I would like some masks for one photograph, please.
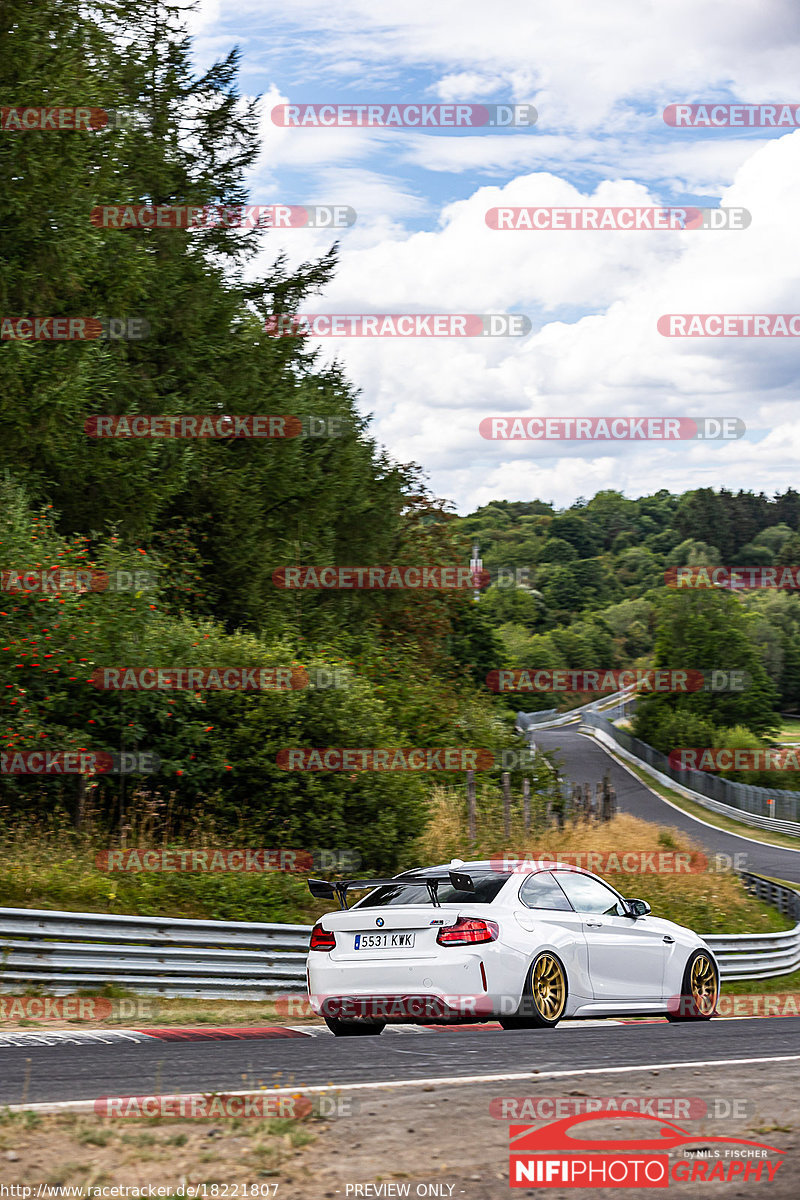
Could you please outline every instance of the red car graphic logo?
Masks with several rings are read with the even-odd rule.
[[[593,1113],[573,1115],[539,1128],[528,1125],[510,1124],[510,1148],[513,1153],[537,1151],[579,1151],[594,1150],[601,1151],[624,1150],[657,1152],[670,1150],[684,1145],[699,1144],[703,1146],[722,1143],[746,1146],[783,1154],[778,1148],[759,1142],[731,1137],[710,1137],[703,1134],[693,1134],[680,1126],[643,1114],[610,1110],[600,1110]],[[602,1119],[618,1121],[629,1119],[639,1122],[650,1121],[659,1128],[659,1136],[652,1138],[635,1137],[612,1140],[570,1136],[568,1130],[584,1122],[594,1122]]]

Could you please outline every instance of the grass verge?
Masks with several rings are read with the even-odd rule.
[[[785,719],[781,725],[777,736],[777,740],[783,742],[783,741],[800,742],[800,719]]]
[[[108,872],[97,868],[96,857],[107,846],[97,837],[33,826],[0,833],[0,893],[4,907],[191,918],[213,920],[311,924],[327,908],[309,894],[305,875],[277,871],[251,872]],[[140,850],[169,848],[153,843],[136,846]],[[180,848],[213,849],[207,845],[194,845],[188,840]]]

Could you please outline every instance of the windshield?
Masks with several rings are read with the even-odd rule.
[[[510,876],[509,874],[488,873],[471,875],[476,891],[463,891],[455,888],[447,875],[434,876],[439,879],[438,899],[441,904],[459,903],[488,904],[492,902]],[[427,887],[424,883],[413,881],[413,877],[409,877],[407,881],[398,880],[396,885],[379,888],[352,907],[368,907],[398,905],[431,904],[430,894]]]

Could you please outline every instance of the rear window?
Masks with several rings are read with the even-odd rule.
[[[438,901],[443,904],[457,903],[488,904],[493,901],[511,875],[492,873],[471,876],[475,885],[475,891],[462,891],[454,888],[448,876],[441,876],[438,892]],[[419,904],[431,904],[430,894],[426,885],[409,879],[408,881],[398,881],[397,885],[380,888],[370,894],[351,907],[366,907]]]

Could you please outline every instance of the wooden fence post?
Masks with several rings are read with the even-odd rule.
[[[523,778],[523,820],[526,834],[530,828],[530,781],[528,777]]]
[[[503,772],[501,777],[503,796],[504,832],[504,837],[509,840],[511,832],[511,805],[510,776],[510,772]]]

